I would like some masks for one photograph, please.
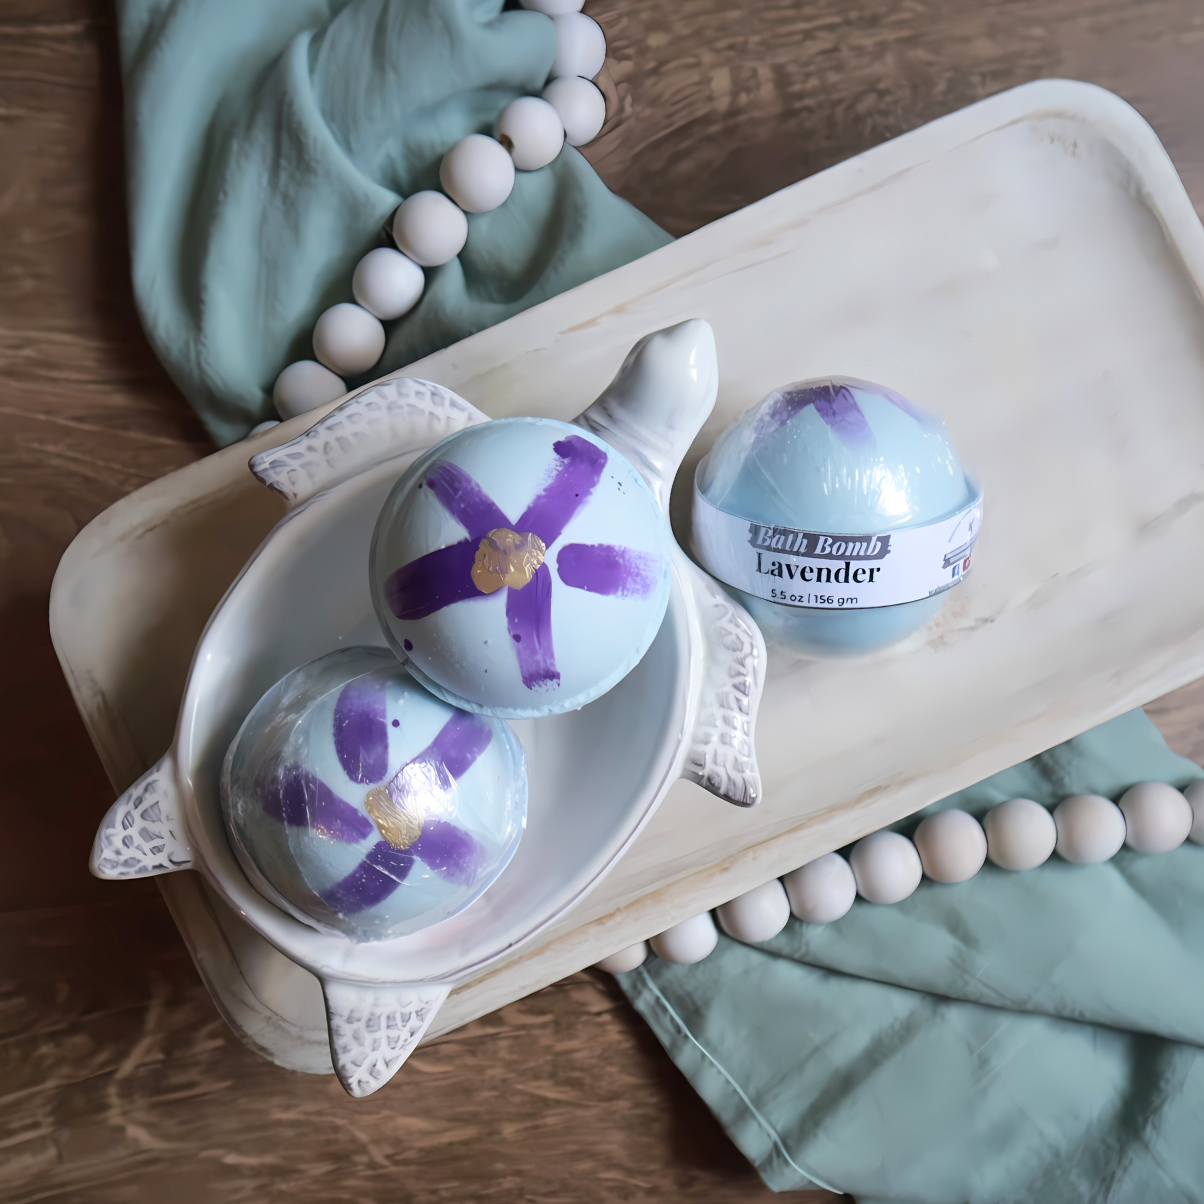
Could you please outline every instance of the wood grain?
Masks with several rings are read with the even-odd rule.
[[[84,869],[94,824],[112,797],[57,668],[45,626],[46,597],[57,558],[80,527],[123,494],[209,451],[202,429],[143,340],[129,286],[115,18],[104,0],[0,0],[0,531],[0,628],[6,638],[0,712],[0,946],[0,1197],[13,1201],[461,1200],[756,1200],[770,1197],[604,975],[579,974],[419,1050],[397,1083],[367,1102],[349,1102],[331,1079],[289,1075],[243,1049],[218,1018],[152,886],[93,882]],[[1092,79],[1126,96],[1155,125],[1201,211],[1204,202],[1204,14],[1196,0],[756,0],[745,7],[715,0],[589,0],[609,39],[609,125],[588,153],[608,184],[678,235],[890,137],[1003,88],[1049,74]],[[1204,760],[1204,683],[1158,701],[1149,711],[1179,752]]]

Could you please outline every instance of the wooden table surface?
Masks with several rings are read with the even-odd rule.
[[[250,1201],[734,1201],[771,1198],[606,976],[582,972],[418,1050],[395,1082],[368,1101],[351,1103],[332,1079],[289,1074],[247,1052],[224,1026],[200,983],[152,883],[101,884],[85,872],[94,826],[113,796],[64,685],[46,630],[47,591],[59,556],[80,527],[122,495],[209,452],[204,432],[143,340],[129,284],[115,12],[106,0],[0,0],[0,631],[6,636],[0,687],[0,1195],[9,1202]],[[613,117],[588,154],[609,185],[679,235],[824,167],[984,96],[1038,77],[1065,76],[1095,81],[1123,95],[1149,119],[1167,147],[1200,211],[1204,203],[1204,6],[1193,0],[588,0],[610,43],[604,84]],[[1204,683],[1158,701],[1150,711],[1176,750],[1204,760]]]

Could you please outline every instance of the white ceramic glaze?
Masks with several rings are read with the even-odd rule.
[[[458,986],[436,1016],[427,1035],[441,1034],[822,855],[1204,674],[1204,505],[1203,229],[1172,164],[1147,123],[1123,100],[1089,84],[1048,79],[1003,93],[883,144],[397,372],[442,382],[494,418],[534,413],[569,420],[600,392],[635,339],[698,314],[714,328],[723,372],[715,410],[691,446],[673,494],[674,531],[687,535],[692,471],[722,428],[780,383],[838,372],[887,381],[944,417],[968,468],[984,483],[990,507],[972,575],[930,627],[882,654],[840,662],[771,659],[756,731],[765,798],[754,811],[738,811],[679,781],[603,883],[529,943]],[[284,506],[246,474],[246,457],[312,428],[316,416],[301,418],[165,476],[128,495],[86,527],[65,554],[51,595],[50,628],[64,673],[116,793],[153,765],[170,742],[190,659],[208,614]],[[277,953],[198,873],[157,879],[217,1005],[249,1046],[294,1069],[331,1071],[320,987],[314,976]],[[301,489],[324,461],[323,441],[372,444],[373,432],[347,424],[279,465],[283,487]],[[746,638],[736,625],[705,628],[721,644]],[[716,711],[715,750],[728,733]],[[1176,589],[1148,588],[1172,572]]]
[[[510,864],[488,891],[458,915],[407,936],[365,944],[312,928],[274,906],[253,889],[231,852],[218,807],[218,773],[229,742],[260,695],[287,672],[343,645],[385,643],[367,592],[367,549],[383,498],[416,452],[486,418],[462,399],[431,383],[400,378],[360,393],[292,442],[251,459],[254,474],[294,507],[265,540],[211,618],[194,658],[173,748],[164,761],[119,799],[102,825],[92,869],[104,877],[128,877],[193,865],[275,947],[322,979],[328,1003],[336,987],[345,1012],[357,988],[393,1007],[397,998],[422,998],[426,1010],[404,1029],[416,1042],[448,989],[539,932],[596,884],[651,815],[674,779],[682,775],[745,807],[760,795],[751,739],[766,652],[754,625],[674,546],[670,609],[649,651],[631,673],[601,698],[578,711],[513,724],[527,752],[529,796],[527,832]],[[714,341],[707,323],[692,320],[643,340],[606,391],[578,420],[621,452],[641,440],[659,458],[635,461],[661,504],[682,455],[714,403],[716,377]],[[336,1068],[349,1091],[366,1091],[404,1058],[394,1046],[366,1079],[356,1065],[339,1063],[346,1052],[332,1023],[331,1046]],[[165,817],[144,840],[126,845],[153,797]]]

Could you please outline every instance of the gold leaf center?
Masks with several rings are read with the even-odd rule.
[[[395,850],[401,851],[410,847],[421,835],[424,824],[423,817],[398,804],[390,794],[387,786],[378,786],[369,791],[365,800],[365,808],[386,842]]]
[[[471,575],[476,588],[488,595],[505,586],[519,590],[528,584],[544,561],[546,554],[546,546],[540,537],[533,533],[518,533],[506,528],[496,528],[481,539],[475,557]]]

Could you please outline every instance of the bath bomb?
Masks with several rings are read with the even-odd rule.
[[[981,491],[965,473],[943,422],[887,387],[845,376],[797,382],[772,392],[721,434],[696,471],[693,514],[693,547],[704,569],[732,588],[772,642],[805,655],[860,654],[893,643],[926,624],[943,605],[945,591],[959,583],[969,564],[981,517]]]
[[[988,857],[996,866],[1011,871],[1022,871],[1034,868],[1044,863],[1053,853],[1057,839],[1057,829],[1053,817],[1047,808],[1033,800],[1022,798],[1013,798],[997,805],[988,812],[984,821]]]
[[[1054,809],[1053,816],[1057,831],[1056,851],[1064,859],[1077,864],[1094,864],[1109,860],[1117,853],[1125,841],[1126,827],[1124,815],[1116,805],[1102,795],[1082,794],[1067,797]]]
[[[729,936],[746,943],[756,943],[770,940],[784,928],[790,916],[790,905],[782,884],[775,878],[719,906],[717,910],[720,925]]]
[[[933,881],[946,884],[960,883],[974,876],[983,867],[987,854],[987,839],[982,827],[974,817],[962,810],[948,809],[926,817],[918,826],[913,839],[921,859],[924,872]]]
[[[432,925],[463,910],[495,880],[515,853],[526,822],[527,786],[523,749],[506,723],[451,707],[417,685],[387,649],[354,647],[332,653],[289,673],[263,695],[243,723],[226,756],[221,777],[221,802],[232,846],[248,878],[265,897],[311,927],[362,942],[396,938]]]
[[[1192,806],[1180,791],[1165,783],[1153,781],[1136,784],[1119,799],[1118,806],[1125,818],[1126,828],[1125,843],[1139,853],[1160,853],[1172,851],[1185,841],[1192,829],[1194,817]]]
[[[783,881],[793,914],[801,920],[811,923],[830,923],[840,918],[850,910],[857,894],[856,880],[849,864],[840,854],[833,852],[817,858],[787,875]]]
[[[375,608],[391,645],[416,679],[439,697],[456,706],[505,718],[531,718],[577,709],[612,688],[641,660],[660,628],[670,596],[672,543],[667,523],[644,479],[619,453],[586,430],[550,419],[515,418],[487,422],[452,435],[416,460],[391,490],[377,521],[370,554],[370,583]]]

